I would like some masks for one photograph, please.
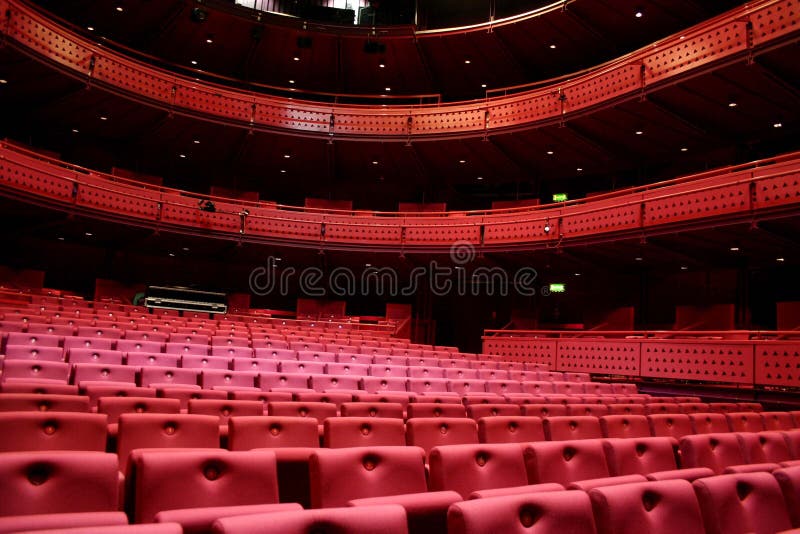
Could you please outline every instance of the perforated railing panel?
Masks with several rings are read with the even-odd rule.
[[[640,344],[636,341],[592,339],[577,339],[575,340],[559,340],[558,342],[556,370],[562,371],[583,372],[598,374],[609,374],[631,376],[639,376]]]
[[[755,344],[755,384],[769,386],[800,387],[800,342],[764,341]]]
[[[705,190],[671,195],[666,198],[645,200],[645,225],[655,225],[714,216],[746,210],[749,205],[749,187],[747,183],[721,186]]]
[[[148,220],[155,220],[159,213],[159,194],[154,192],[120,183],[115,183],[98,176],[88,176],[83,178],[78,186],[76,203],[80,205],[114,213],[120,215],[130,216]]]
[[[587,210],[584,205],[577,213],[571,214],[566,209],[561,221],[561,231],[566,236],[573,236],[599,233],[636,228],[641,225],[641,212],[639,203],[601,209]]]
[[[641,351],[641,376],[662,378],[752,384],[754,377],[753,358],[754,354],[753,345],[747,342],[737,343],[697,340],[683,342],[679,341],[643,341]]]
[[[766,207],[798,202],[800,199],[800,171],[795,170],[784,175],[762,179],[756,182],[755,189],[755,203],[756,207]]]
[[[800,1],[796,0],[783,0],[756,12],[750,18],[753,25],[753,40],[754,44],[759,44],[789,33],[797,29],[800,24]]]
[[[11,188],[28,192],[48,198],[69,202],[72,196],[73,188],[73,181],[57,174],[51,166],[43,162],[21,154],[4,151],[3,156],[0,160],[0,183]]]
[[[556,360],[556,339],[547,339],[507,337],[492,337],[483,339],[483,353],[498,355],[509,361],[527,362],[545,364],[550,370],[555,370]]]

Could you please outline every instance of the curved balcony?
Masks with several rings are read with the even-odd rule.
[[[796,214],[800,199],[800,152],[739,166],[730,167],[664,182],[574,201],[543,206],[483,211],[420,213],[324,210],[226,199],[153,186],[92,171],[35,153],[4,141],[0,145],[0,191],[2,195],[87,216],[139,226],[226,239],[306,248],[414,252],[446,252],[453,246],[471,246],[475,252],[546,248],[656,234]],[[206,201],[211,201],[214,210],[208,209]]]
[[[537,85],[511,88],[480,100],[443,104],[413,105],[392,105],[385,95],[375,95],[370,106],[339,103],[345,94],[326,104],[312,102],[313,95],[285,88],[272,88],[294,96],[275,96],[219,85],[160,69],[111,50],[58,25],[21,0],[0,0],[0,10],[6,16],[0,27],[8,43],[35,57],[44,59],[72,76],[129,98],[170,111],[251,129],[333,139],[410,140],[484,136],[566,121],[570,118],[629,99],[640,98],[648,92],[727,62],[752,56],[789,40],[800,29],[800,20],[791,0],[765,0],[748,4],[646,48],[575,76]]]

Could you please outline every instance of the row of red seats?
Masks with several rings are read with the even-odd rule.
[[[775,532],[800,526],[800,466],[719,475],[707,468],[677,469],[669,439],[650,438],[637,440],[590,440],[578,442],[437,447],[431,454],[429,483],[426,479],[423,451],[416,447],[363,447],[315,450],[309,455],[308,474],[310,505],[316,509],[386,505],[398,506],[401,512],[389,514],[391,529],[357,529],[352,532],[526,532],[603,532],[626,533],[716,533]],[[163,522],[180,524],[184,532],[207,532],[213,525],[217,532],[292,532],[285,519],[271,513],[289,510],[306,519],[324,516],[301,511],[298,503],[279,504],[283,497],[279,449],[238,452],[199,450],[134,450],[126,468],[125,491],[121,492],[115,455],[85,452],[0,453],[0,477],[3,496],[0,503],[0,531],[50,526]],[[733,439],[751,440],[751,435],[739,435]],[[645,461],[628,461],[630,457],[645,457]],[[586,480],[583,475],[606,474]],[[373,521],[383,522],[384,516],[373,516]]]

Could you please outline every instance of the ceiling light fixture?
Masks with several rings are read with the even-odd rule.
[[[281,173],[285,173],[288,172],[284,169],[281,169],[280,172]]]
[[[187,157],[186,154],[179,154],[179,157],[183,159],[185,159]]]
[[[642,18],[644,15],[644,13],[642,9],[640,8],[636,10],[634,14],[636,18]]]
[[[681,266],[680,269],[684,271],[688,270],[688,266]]]
[[[198,139],[194,139],[193,142],[193,144],[200,144],[200,140]]]
[[[374,165],[378,165],[379,163],[379,161],[375,160],[373,160],[372,163]]]
[[[198,64],[197,60],[191,60],[191,64],[193,65],[197,65]]]
[[[575,170],[578,172],[582,172],[583,170],[583,168],[579,167]]]
[[[486,88],[487,86],[487,84],[483,83],[485,84],[481,84],[482,89],[483,88]]]
[[[635,133],[637,135],[642,135],[644,133],[643,130],[636,130]]]
[[[213,34],[209,34],[206,39],[206,43],[208,44],[212,44],[213,42]]]
[[[168,254],[170,257],[175,257],[175,254],[171,252]]]
[[[295,80],[291,79],[287,82],[289,82],[289,84],[295,84]]]
[[[77,128],[73,128],[71,131],[73,132],[71,133],[77,133],[75,134],[79,133],[79,130]]]
[[[0,79],[0,85],[4,85],[8,83],[6,79]]]
[[[294,56],[293,59],[293,61],[300,61],[300,57],[298,56]]]
[[[549,149],[546,153],[548,154],[546,155],[553,155],[554,153],[554,151],[550,150]]]
[[[381,63],[377,66],[379,66],[379,68],[385,68],[385,64],[383,63]]]
[[[118,6],[115,8],[117,12],[123,12],[124,10],[125,9],[121,6]]]
[[[483,176],[478,176],[476,179],[479,181],[482,181],[483,180]]]
[[[283,157],[286,159],[290,159],[291,157],[291,155],[287,153],[286,155],[285,153]]]
[[[87,29],[89,31],[93,31],[96,29],[92,26],[88,26]]]
[[[461,164],[465,164],[466,162],[466,160],[462,159],[460,159],[459,162]]]
[[[391,87],[385,87],[385,91],[389,92],[390,90],[391,92]]]
[[[774,128],[780,128],[782,127],[782,123],[780,122],[775,122],[773,125]]]
[[[776,261],[782,263],[786,260],[782,257],[778,257],[777,259],[776,257]]]
[[[733,101],[732,101],[728,103],[728,107],[730,108],[734,108],[738,106],[737,102]]]
[[[688,150],[688,148],[686,147],[681,147],[680,150],[682,152],[687,152]]]
[[[555,49],[558,47],[554,44],[552,44],[548,47],[551,49]]]
[[[638,256],[634,258],[636,262],[637,261],[643,261],[643,258]]]
[[[85,236],[90,237],[91,237],[94,235],[90,232],[85,232]]]
[[[104,115],[102,115],[98,118],[102,121],[107,121],[108,119],[108,117]]]
[[[728,249],[732,252],[736,252],[740,251],[740,248],[737,246],[733,246]]]
[[[471,64],[471,60],[468,59],[463,62],[466,64]]]

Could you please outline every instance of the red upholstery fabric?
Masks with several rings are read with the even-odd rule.
[[[473,419],[464,418],[433,417],[435,418],[423,418],[409,419],[406,424],[406,444],[421,447],[428,454],[433,447],[447,445],[478,443],[477,424]],[[409,409],[414,406],[410,404]]]
[[[337,411],[336,405],[332,403],[314,402],[271,402],[267,405],[269,415],[274,416],[301,417],[311,418],[316,420],[318,424],[322,424],[327,417],[337,417]]]
[[[716,474],[722,474],[726,467],[740,465],[746,463],[737,435],[731,433],[725,434],[704,434],[684,436],[680,441],[680,446],[682,462],[685,467],[708,467]]]
[[[645,409],[644,405],[631,403],[610,403],[608,405],[609,415],[645,415]]]
[[[48,380],[26,379],[9,379],[0,383],[0,390],[4,393],[24,393],[45,394],[68,395],[79,395],[78,385],[63,384]]]
[[[312,419],[297,417],[269,416],[238,416],[229,420],[229,435],[228,446],[230,450],[248,450],[256,448],[293,447],[319,447],[317,422]]]
[[[228,393],[224,391],[212,390],[202,390],[199,386],[183,385],[178,385],[174,386],[158,386],[158,395],[165,398],[171,398],[179,400],[182,410],[188,410],[188,404],[190,400],[196,399],[223,400],[228,397]]]
[[[478,429],[479,441],[483,443],[516,443],[540,441],[544,442],[545,438],[542,419],[534,416],[495,416],[478,418]]]
[[[220,425],[227,425],[230,418],[237,416],[252,416],[263,415],[264,408],[264,404],[259,401],[200,399],[191,399],[188,403],[188,411],[190,414],[207,415],[212,415],[217,417]]]
[[[709,412],[709,405],[706,403],[679,403],[678,405],[682,413],[705,413]]]
[[[786,440],[784,433],[776,431],[766,431],[757,433],[738,433],[737,436],[744,455],[745,460],[747,464],[778,463],[792,460],[793,458]]]
[[[603,437],[610,438],[639,438],[651,436],[650,428],[646,416],[642,415],[607,415],[599,418],[599,421]]]
[[[542,442],[527,444],[524,449],[524,456],[529,483],[534,484],[554,482],[566,486],[575,481],[609,477],[610,475],[605,458],[602,439],[582,440],[551,442]]]
[[[257,372],[251,371],[235,371],[211,369],[204,369],[200,375],[200,384],[205,389],[211,389],[218,386],[248,387],[252,388],[256,385]]]
[[[448,513],[448,534],[468,534],[491,533],[518,534],[548,534],[556,532],[575,534],[594,534],[596,531],[589,498],[585,493],[559,491],[553,492],[532,493],[487,499],[479,499],[453,504]]]
[[[441,379],[408,379],[407,386],[408,391],[416,393],[443,393],[449,391],[448,386],[451,382],[449,380]]]
[[[688,415],[684,414],[653,414],[647,416],[651,431],[651,434],[655,437],[670,437],[678,439],[686,435],[693,434],[692,424]]]
[[[405,442],[405,427],[403,421],[397,418],[353,417],[337,417],[325,419],[323,438],[325,447],[332,448],[378,446],[403,446]]]
[[[345,402],[340,407],[340,412],[343,417],[369,417],[392,418],[404,419],[403,406],[401,403],[393,402],[370,402],[362,401],[360,402]]]
[[[467,416],[477,421],[477,420],[484,417],[501,416],[521,416],[521,409],[519,405],[513,404],[494,404],[488,403],[486,404],[474,404],[467,406]]]
[[[183,534],[204,534],[210,531],[215,521],[221,518],[233,517],[246,515],[298,511],[303,509],[299,503],[279,503],[277,504],[262,504],[214,507],[188,508],[158,512],[155,516],[156,523],[178,523],[183,530]]]
[[[369,393],[390,393],[397,392],[406,394],[407,379],[402,377],[385,377],[367,376],[361,378],[361,382],[360,382],[362,389]]]
[[[795,424],[790,413],[788,412],[779,412],[761,412],[761,416],[764,423],[765,430],[776,430],[780,431],[785,430],[789,430],[795,428]]]
[[[79,412],[88,413],[90,410],[90,401],[88,397],[75,395],[44,394],[28,393],[0,393],[0,411],[32,411],[43,412],[47,411],[66,412]]]
[[[219,448],[219,427],[217,417],[204,415],[176,414],[120,414],[117,444],[117,452],[121,468],[125,466],[129,455],[132,450],[142,448]]]
[[[551,483],[538,484],[481,490],[471,493],[469,499],[479,499],[493,497],[500,497],[514,495],[519,495],[531,493],[536,493],[550,491],[561,491],[565,489],[561,484]]]
[[[267,514],[227,517],[217,520],[214,525],[214,533],[219,534],[302,534],[316,532],[328,532],[340,534],[408,534],[406,513],[401,505],[383,505],[348,508],[330,508],[319,510],[305,510],[293,512],[278,512]]]
[[[317,361],[303,361],[289,360],[280,362],[280,372],[288,374],[304,374],[308,375],[315,374],[323,374],[325,367],[325,363]]]
[[[587,403],[575,403],[567,405],[567,415],[572,416],[589,416],[600,417],[608,414],[609,410],[607,406],[603,404],[593,403]]]
[[[466,500],[472,492],[487,489],[515,486],[524,486],[528,483],[521,446],[516,444],[483,444],[479,445],[453,445],[434,447],[429,454],[430,474],[430,489],[434,491],[456,491]]]
[[[462,404],[446,403],[416,402],[411,404],[407,407],[409,419],[416,418],[435,418],[439,417],[456,418],[467,418],[465,408]]]
[[[136,522],[152,522],[159,511],[192,508],[278,503],[278,491],[275,454],[266,450],[239,452],[203,450],[159,451],[141,450],[132,455],[129,470],[128,499],[133,499],[133,516]]]
[[[199,370],[195,369],[188,369],[168,367],[157,366],[144,366],[141,371],[141,382],[142,386],[147,387],[153,384],[178,384],[198,385]]]
[[[733,412],[725,414],[731,433],[732,432],[759,432],[765,430],[764,423],[760,414],[755,412]]]
[[[67,384],[71,365],[57,361],[6,359],[3,366],[3,381],[7,381],[10,379],[26,379],[49,380],[54,382]]]
[[[325,392],[309,391],[297,391],[293,396],[295,401],[304,402],[318,402],[331,403],[336,405],[338,410],[340,410],[341,405],[347,402],[351,402],[353,399],[353,394],[344,391],[326,390]]]
[[[697,501],[690,483],[684,480],[661,481],[609,486],[592,489],[589,493],[599,534],[704,534],[703,521]]]
[[[113,365],[123,365],[123,354],[121,351],[106,349],[101,349],[71,348],[67,353],[67,361],[72,364],[81,363],[91,363]]]
[[[181,367],[191,369],[217,369],[226,370],[230,368],[232,358],[223,356],[212,356],[192,354],[184,354],[181,358]]]
[[[100,452],[51,451],[11,452],[0,454],[0,516],[38,514],[114,511],[119,509],[119,478],[116,455]]]
[[[602,437],[601,428],[597,417],[589,416],[563,416],[559,417],[549,417],[544,420],[544,426],[545,434],[550,441],[559,441],[581,439],[593,439]]]
[[[720,413],[705,413],[689,414],[689,417],[692,424],[693,433],[698,434],[720,433],[729,432],[730,430],[727,420],[724,414]]]
[[[335,449],[319,449],[312,455],[310,464],[311,498],[313,508],[326,508],[346,505],[349,501],[361,498],[427,492],[424,464],[424,451],[418,447],[366,447]]]
[[[572,490],[580,490],[586,492],[590,491],[591,489],[610,486],[644,482],[648,481],[642,474],[631,474],[629,475],[615,476],[577,481],[572,483],[567,486],[567,489]]]
[[[107,434],[107,415],[101,414],[62,412],[1,412],[0,419],[0,452],[18,451],[63,450],[105,451]]]
[[[154,413],[177,414],[180,412],[180,403],[177,399],[142,397],[101,397],[98,402],[98,413],[103,413],[107,415],[109,424],[113,424],[117,423],[121,414],[126,413]]]
[[[677,469],[673,448],[673,441],[669,438],[654,438],[611,439],[605,440],[603,445],[607,460],[610,474],[614,476],[633,474],[646,474],[663,471],[669,471]]]
[[[369,365],[364,364],[349,363],[346,362],[342,363],[327,363],[325,366],[325,374],[336,375],[349,375],[362,377],[368,375],[369,369]]]
[[[743,534],[753,532],[760,534],[770,533],[791,528],[789,517],[778,482],[770,473],[754,473],[723,475],[696,480],[693,484],[701,509],[707,534]]]
[[[0,534],[17,533],[24,531],[36,531],[50,529],[59,529],[74,528],[80,530],[72,532],[76,534],[93,531],[97,534],[111,530],[112,526],[118,526],[127,525],[127,516],[122,512],[114,511],[106,512],[85,512],[46,514],[24,515],[0,517]],[[101,530],[95,530],[91,527],[103,526]]]
[[[257,373],[260,372],[278,372],[278,361],[265,358],[249,358],[233,357],[232,368],[235,371],[249,371]]]
[[[793,527],[800,527],[800,466],[795,467],[790,467],[777,470],[772,473],[775,478],[778,482],[781,488],[786,506]]]
[[[531,404],[524,404],[521,406],[523,415],[528,416],[535,416],[543,418],[563,416],[567,416],[567,406],[562,404],[538,403],[533,403]]]
[[[646,414],[659,414],[670,413],[674,414],[681,413],[678,403],[672,403],[662,402],[660,403],[650,403],[645,405]]]
[[[277,373],[265,372],[259,373],[259,387],[265,391],[269,391],[273,388],[297,388],[308,389],[308,375],[302,374]]]

